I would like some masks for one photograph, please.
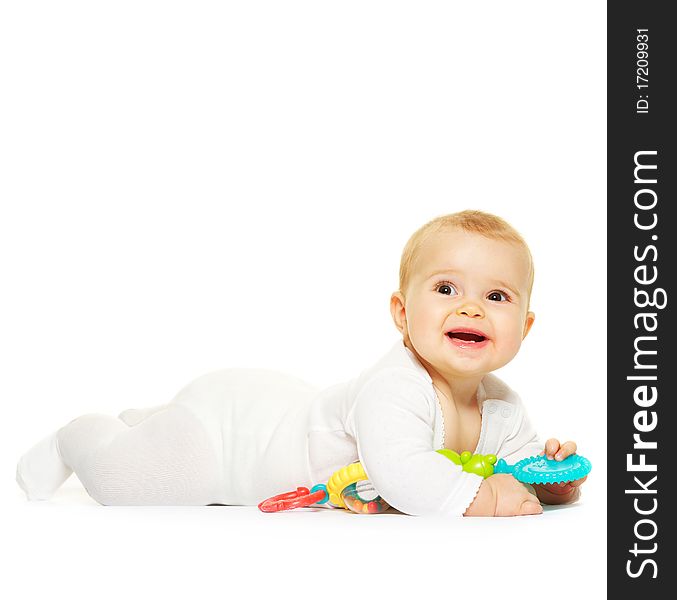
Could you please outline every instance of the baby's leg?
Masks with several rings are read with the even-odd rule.
[[[59,469],[44,459],[46,447],[55,447],[64,467],[74,471],[92,498],[103,505],[204,505],[220,501],[223,482],[221,462],[202,425],[189,409],[178,405],[169,405],[132,427],[117,418],[99,414],[84,415],[72,421],[54,434],[53,445],[37,445],[21,459],[17,472],[18,482],[21,470],[32,475],[33,496],[43,493],[58,480]],[[40,480],[40,465],[46,467]],[[30,499],[32,490],[26,490]]]
[[[26,493],[29,500],[48,500],[74,470],[81,474],[85,468],[83,464],[85,458],[93,453],[93,449],[104,447],[119,433],[129,428],[123,422],[107,415],[87,414],[73,420],[65,426],[41,440],[20,458],[16,472],[16,479],[20,486]],[[79,452],[70,451],[65,457],[60,447],[60,441],[65,431],[68,439],[66,446],[79,445]]]
[[[48,500],[58,488],[66,481],[73,471],[62,460],[57,447],[56,432],[46,437],[21,458],[17,467],[17,481],[22,489],[26,492],[29,500]],[[129,409],[121,413],[118,418],[131,428],[150,416],[166,408],[167,404],[163,404],[143,409]],[[114,423],[112,431],[116,431],[120,428]]]

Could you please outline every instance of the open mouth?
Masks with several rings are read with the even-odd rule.
[[[487,338],[483,335],[469,332],[465,331],[451,331],[446,334],[450,339],[454,340],[454,339],[468,343],[479,343],[485,341]]]
[[[462,328],[457,330],[453,330],[446,333],[450,343],[458,349],[464,351],[478,351],[486,347],[489,343],[489,338],[484,335],[481,331],[467,328]]]

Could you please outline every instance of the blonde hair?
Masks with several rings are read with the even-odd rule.
[[[472,233],[476,233],[490,239],[496,239],[517,244],[526,250],[530,266],[529,285],[527,298],[530,299],[534,278],[534,268],[532,255],[525,240],[511,225],[501,218],[495,215],[477,210],[466,210],[437,217],[422,226],[414,232],[405,245],[401,258],[399,273],[399,290],[404,295],[413,271],[413,266],[421,247],[425,241],[435,234],[454,228],[459,228]]]

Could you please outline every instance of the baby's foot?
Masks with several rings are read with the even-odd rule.
[[[158,406],[142,409],[129,409],[124,411],[118,415],[118,418],[131,427],[138,424],[153,414],[162,410],[168,406],[166,403]]]
[[[73,471],[63,462],[59,453],[57,442],[57,431],[39,442],[21,457],[17,465],[16,474],[16,481],[26,494],[29,500],[48,500],[53,494],[66,480]]]

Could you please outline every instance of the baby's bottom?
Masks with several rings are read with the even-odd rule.
[[[22,456],[17,466],[17,481],[31,500],[48,499],[74,471],[92,499],[103,505],[205,505],[220,502],[223,478],[214,449],[201,423],[187,407],[176,404],[167,404],[152,409],[124,411],[118,418],[101,414],[87,414],[75,419],[37,444]]]

